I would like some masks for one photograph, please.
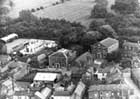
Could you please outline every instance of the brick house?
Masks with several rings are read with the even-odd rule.
[[[136,43],[124,41],[123,45],[122,46],[123,51],[122,54],[122,59],[124,59],[131,60],[134,56],[138,55],[137,54],[140,50],[140,43],[138,42]]]
[[[69,62],[73,60],[76,56],[76,52],[71,50],[65,49],[61,48],[63,49],[58,50],[58,51],[53,53],[50,55],[49,56],[49,65],[50,67],[59,68],[63,68],[61,67],[67,68],[69,66]]]
[[[106,58],[107,54],[109,54],[113,52],[114,51],[118,50],[119,46],[119,41],[115,39],[109,37],[101,41],[100,42],[93,45],[91,45],[91,51],[94,59],[99,59]]]
[[[126,84],[110,84],[106,85],[92,85],[90,86],[88,91],[89,99],[131,99],[129,98],[133,99],[131,98],[135,96],[134,95],[133,90],[129,88]]]
[[[93,58],[91,53],[89,52],[85,52],[85,53],[81,55],[75,60],[77,64],[78,63],[80,66],[85,65],[92,65],[93,63]]]

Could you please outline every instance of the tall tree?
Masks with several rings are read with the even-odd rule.
[[[116,0],[115,3],[115,5],[111,5],[113,6],[111,8],[116,12],[122,14],[130,14],[134,13],[137,9],[139,5],[139,4],[138,0]]]

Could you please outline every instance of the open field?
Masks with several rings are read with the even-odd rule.
[[[53,3],[57,1],[60,1],[58,0],[12,0],[14,4],[13,8],[9,14],[9,16],[12,16],[10,17],[15,18],[19,16],[19,12],[23,10],[31,10],[33,7],[35,9],[41,7],[41,6],[45,7],[52,4]]]
[[[92,9],[95,4],[93,1],[88,1],[90,0],[84,1],[76,0],[72,0],[70,1],[65,2],[65,3],[50,7],[46,8],[46,9],[35,12],[34,15],[38,16],[39,17],[43,17],[53,19],[65,19],[72,22],[76,21],[77,22],[82,22],[80,23],[86,26],[88,26],[91,20],[90,18],[89,20],[90,13]]]

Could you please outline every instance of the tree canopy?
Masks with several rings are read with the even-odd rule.
[[[137,9],[139,5],[139,4],[138,0],[116,0],[115,3],[116,4],[111,7],[115,12],[122,14],[130,14],[134,13]]]

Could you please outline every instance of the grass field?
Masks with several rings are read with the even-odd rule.
[[[50,5],[55,2],[60,0],[12,0],[14,4],[13,8],[9,14],[9,16],[12,16],[10,17],[15,18],[19,16],[19,12],[22,10],[30,10],[34,8],[34,9],[38,8],[42,6],[44,7]]]
[[[92,9],[95,4],[93,1],[86,0],[82,1],[78,0],[73,0],[69,1],[65,2],[65,3],[50,7],[46,8],[43,10],[38,11],[33,14],[39,17],[41,17],[53,19],[65,19],[69,21],[74,22],[74,21],[79,22],[85,26],[88,26],[91,21],[91,19],[89,19],[90,13]]]

